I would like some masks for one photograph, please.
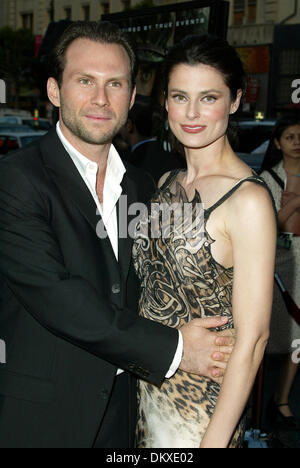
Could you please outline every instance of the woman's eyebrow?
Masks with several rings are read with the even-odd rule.
[[[210,90],[205,90],[200,92],[200,94],[204,94],[213,93],[222,94],[221,91],[214,89],[208,89]]]
[[[219,90],[213,89],[209,89],[211,90],[205,90],[200,92],[199,94],[204,95],[209,93],[213,93],[222,94]],[[188,94],[188,92],[186,91],[175,88],[173,88],[169,90],[171,91],[169,92],[177,92],[183,94]]]

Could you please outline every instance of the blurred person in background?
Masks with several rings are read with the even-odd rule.
[[[142,96],[138,96],[132,109],[130,110],[127,122],[121,130],[119,135],[127,144],[129,148],[128,152],[124,154],[123,158],[136,167],[142,169],[150,174],[156,182],[168,171],[173,169],[185,167],[185,161],[173,153],[165,150],[163,144],[157,138],[161,134],[164,123],[163,120],[164,111],[160,106],[152,104],[150,100]]]
[[[290,295],[299,307],[300,301],[300,159],[300,113],[282,117],[277,123],[262,165],[262,175],[272,192],[278,212],[280,234],[278,244],[276,263],[276,270]],[[273,398],[268,407],[268,414],[272,423],[280,423],[283,427],[291,429],[299,429],[299,422],[294,416],[289,406],[289,398],[299,365],[293,362],[292,355],[293,349],[292,345],[295,340],[300,338],[300,327],[288,312],[278,287],[276,285],[274,293],[273,315],[269,348],[270,354],[283,354],[287,355],[282,366],[278,385]]]

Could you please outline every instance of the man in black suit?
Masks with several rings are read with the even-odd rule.
[[[58,125],[35,145],[5,157],[0,164],[0,338],[6,345],[6,364],[0,364],[0,447],[65,447],[132,447],[134,443],[136,376],[150,381],[158,385],[179,368],[220,379],[227,364],[213,361],[212,352],[220,350],[214,358],[226,361],[231,350],[232,338],[218,336],[206,329],[222,324],[221,319],[197,320],[183,327],[181,332],[138,317],[137,310],[139,288],[131,260],[132,239],[128,236],[118,237],[118,208],[121,204],[121,197],[126,195],[128,204],[147,201],[153,189],[151,179],[131,167],[124,166],[110,142],[126,120],[128,111],[134,100],[135,57],[129,42],[113,25],[93,23],[74,23],[63,35],[53,54],[51,76],[48,81],[48,94],[52,103],[60,109]]]

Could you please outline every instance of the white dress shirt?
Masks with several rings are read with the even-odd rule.
[[[118,262],[118,231],[117,204],[122,192],[121,183],[127,170],[116,150],[112,144],[108,156],[103,195],[103,204],[100,203],[96,190],[98,167],[97,163],[92,161],[83,155],[73,147],[70,142],[66,139],[61,130],[58,122],[56,128],[57,134],[65,149],[70,156],[77,169],[92,195],[96,205],[97,209],[101,216],[114,252],[115,256]],[[172,364],[166,378],[172,377],[178,369],[182,358],[183,350],[183,340],[181,332],[179,332],[179,341],[177,350]],[[118,370],[119,375],[122,371]]]

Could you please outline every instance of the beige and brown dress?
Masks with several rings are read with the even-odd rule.
[[[168,178],[162,188],[158,190],[151,202],[151,207],[172,207],[171,223],[163,223],[157,209],[152,210],[149,216],[142,221],[138,227],[133,252],[135,267],[142,284],[142,291],[140,301],[140,314],[144,317],[178,329],[194,318],[224,315],[229,317],[229,323],[225,328],[233,328],[232,306],[233,268],[225,268],[214,260],[211,251],[211,245],[214,241],[206,230],[206,224],[212,212],[226,200],[246,181],[252,181],[261,185],[266,184],[256,175],[241,181],[212,207],[207,210],[202,209],[203,216],[199,216],[199,206],[202,207],[200,194],[196,192],[193,201],[189,202],[184,189],[177,180],[179,171],[174,171]],[[213,414],[221,386],[206,378],[179,371],[171,379],[165,380],[160,389],[143,381],[139,381],[139,408],[137,432],[137,445],[141,448],[198,448]],[[244,420],[242,420],[230,444],[234,449],[242,446],[244,435]],[[192,222],[180,223],[180,208],[187,205],[192,207]]]

